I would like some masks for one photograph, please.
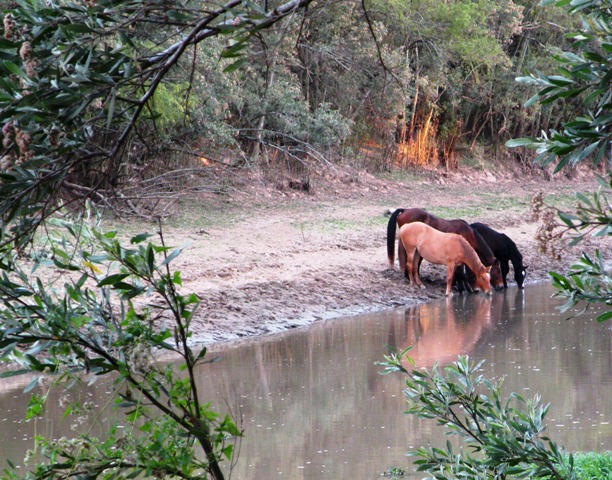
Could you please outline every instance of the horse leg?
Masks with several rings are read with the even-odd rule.
[[[509,260],[506,259],[502,261],[500,259],[500,268],[503,282],[503,286],[504,288],[508,288],[507,281],[507,276],[509,272]]]
[[[409,278],[409,272],[407,268],[407,253],[403,244],[400,239],[398,242],[398,257],[399,269],[400,273],[403,273],[406,278]]]
[[[416,254],[416,249],[410,251],[405,251],[406,259],[406,264],[405,271],[406,275],[409,279],[409,283],[412,285],[418,284],[414,274],[414,266]]]
[[[452,283],[457,285],[459,293],[463,293],[465,290],[469,293],[474,293],[474,291],[469,274],[473,272],[463,265],[459,265],[455,270]]]
[[[458,293],[462,294],[465,289],[465,285],[460,277],[460,270],[461,266],[457,268],[453,274],[453,278],[452,285],[457,287]]]
[[[456,265],[453,263],[451,263],[447,265],[447,269],[446,290],[446,296],[448,297],[452,296],[452,283],[454,275],[456,269]]]
[[[461,269],[461,273],[463,280],[465,283],[466,291],[469,293],[474,293],[478,291],[476,284],[476,276],[466,265],[462,265]]]
[[[464,266],[464,271],[466,282],[466,288],[469,293],[475,293],[476,277],[474,273],[468,267]]]
[[[419,252],[415,249],[412,265],[412,273],[414,280],[420,287],[424,289],[425,287],[420,279],[419,268],[422,258]]]

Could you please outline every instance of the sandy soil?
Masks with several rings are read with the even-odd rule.
[[[419,290],[410,286],[397,269],[390,270],[386,254],[386,229],[389,209],[418,207],[437,212],[465,212],[460,216],[469,222],[481,221],[510,236],[522,252],[528,271],[526,287],[535,282],[549,281],[548,270],[565,271],[583,250],[591,251],[595,241],[584,242],[562,253],[562,258],[557,260],[538,252],[535,234],[541,223],[532,219],[530,200],[536,192],[544,192],[545,199],[570,198],[577,191],[587,191],[595,188],[594,180],[585,176],[547,180],[544,176],[518,180],[513,174],[495,175],[488,173],[461,172],[450,176],[428,175],[410,182],[387,182],[364,174],[352,175],[336,174],[328,178],[321,177],[310,193],[258,186],[245,188],[230,199],[212,199],[206,202],[201,218],[216,217],[215,221],[202,228],[165,230],[169,242],[178,245],[189,239],[192,245],[175,261],[175,268],[182,272],[185,290],[197,293],[203,302],[194,327],[194,340],[208,344],[230,342],[308,325],[314,322],[364,312],[423,302],[444,296],[445,267],[423,264],[422,275],[427,289]],[[511,287],[515,286],[512,267],[508,279]],[[597,244],[605,250],[609,246]]]

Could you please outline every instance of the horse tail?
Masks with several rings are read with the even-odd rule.
[[[397,208],[392,214],[389,219],[387,229],[387,251],[390,268],[393,269],[395,260],[395,240],[397,225],[397,217],[406,210],[402,208]]]

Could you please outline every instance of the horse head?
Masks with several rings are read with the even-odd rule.
[[[490,278],[491,266],[485,267],[483,267],[478,273],[476,277],[476,284],[477,288],[484,292],[487,295],[491,295],[491,287]]]
[[[501,270],[501,263],[499,259],[495,258],[491,266],[490,276],[491,280],[491,287],[497,290],[503,290],[504,286],[502,273]]]
[[[492,265],[488,267],[489,279],[489,283],[491,288],[495,290],[503,290],[504,287],[503,282],[503,278],[501,272],[501,267],[499,259],[494,258]],[[473,290],[479,290],[478,280],[475,275],[471,270],[467,269],[467,282]]]
[[[517,284],[520,289],[524,289],[524,281],[526,277],[526,271],[528,267],[521,264],[519,268],[514,267],[514,277]]]

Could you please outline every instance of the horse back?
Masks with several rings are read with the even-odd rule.
[[[403,209],[400,213],[396,218],[398,227],[408,223],[419,222],[427,224],[429,223],[429,218],[432,215],[422,209],[418,208],[411,208],[409,209]]]
[[[450,232],[443,232],[429,225],[422,222],[412,222],[402,226],[400,230],[400,238],[407,250],[412,249],[416,249],[423,258],[431,263],[442,264],[446,264],[450,261],[461,263],[465,255],[466,248],[472,250],[472,254],[475,255],[472,248],[469,244],[461,235]]]
[[[519,266],[522,265],[522,255],[518,249],[515,243],[511,238],[506,235],[502,233],[503,240],[510,260],[512,261],[513,265]]]
[[[514,241],[505,234],[497,231],[485,224],[476,222],[470,225],[484,240],[490,247],[494,255],[501,261],[505,261],[510,260],[518,265],[522,263],[522,257]]]
[[[495,254],[487,242],[478,231],[468,226],[473,233],[475,245],[472,245],[478,255],[483,263],[489,266],[493,264],[496,258]]]
[[[460,235],[464,238],[475,251],[482,263],[488,266],[492,265],[496,258],[492,250],[489,245],[481,235],[464,220],[460,219],[446,220],[450,226],[451,231]]]

